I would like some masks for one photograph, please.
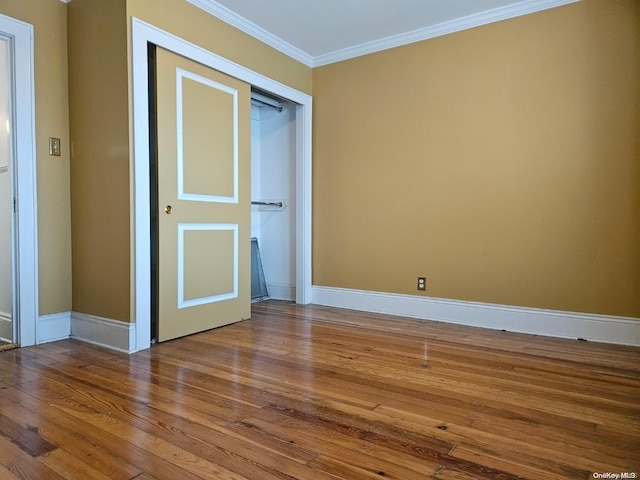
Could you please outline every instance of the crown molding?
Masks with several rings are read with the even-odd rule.
[[[313,57],[266,30],[258,26],[213,0],[187,0],[188,2],[253,37],[298,61],[310,67],[313,67]]]
[[[424,28],[404,33],[318,56],[313,58],[313,67],[322,66],[384,50],[401,46],[453,33],[516,17],[522,16],[540,11],[578,2],[581,0],[526,0],[517,4],[493,9]]]
[[[405,45],[492,23],[549,9],[580,1],[581,0],[525,0],[517,4],[498,8],[479,13],[420,29],[362,44],[356,46],[314,57],[251,22],[213,0],[186,0],[191,4],[248,34],[296,60],[310,67],[317,67],[380,51]]]

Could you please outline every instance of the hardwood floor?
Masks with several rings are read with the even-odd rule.
[[[130,357],[70,340],[0,353],[0,479],[252,479],[458,479],[595,479],[594,473],[640,474],[640,349],[471,328],[314,306],[301,306],[271,301],[254,305],[253,320],[165,343]]]
[[[0,341],[0,352],[17,348],[17,344],[3,341]]]

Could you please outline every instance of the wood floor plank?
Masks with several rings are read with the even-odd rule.
[[[404,475],[400,474],[396,471],[390,472],[387,470],[381,470],[375,471],[368,469],[361,464],[357,464],[354,459],[343,461],[327,456],[320,456],[313,461],[310,465],[312,468],[328,472],[338,478],[351,479],[374,479],[379,480],[382,478],[392,478],[395,480],[414,480],[417,478],[431,478],[435,472],[436,468],[425,464],[420,472],[411,471]]]
[[[62,480],[65,478],[42,462],[40,458],[35,458],[20,448],[5,437],[0,436],[0,466],[9,471],[13,475],[21,479],[34,480],[48,479],[55,480]]]
[[[43,438],[69,453],[74,458],[81,462],[91,466],[112,480],[124,480],[133,478],[141,473],[141,470],[136,468],[115,454],[106,450],[103,445],[97,445],[96,439],[87,435],[87,430],[83,429],[81,432],[69,428],[69,420],[59,421],[59,416],[51,415],[52,409],[47,405],[40,405],[35,412],[26,408],[35,404],[32,399],[28,399],[15,389],[0,390],[0,397],[2,397],[2,408],[6,415],[19,421],[22,426],[38,432]]]
[[[41,458],[41,462],[46,465],[59,474],[68,479],[85,478],[96,480],[108,480],[111,478],[87,463],[80,460],[62,449],[57,450],[44,454]]]
[[[536,425],[523,425],[519,429],[494,417],[482,420],[475,419],[471,427],[472,431],[469,435],[472,439],[481,438],[483,433],[476,434],[474,431],[484,432],[502,438],[507,444],[511,440],[528,445],[534,448],[539,447],[573,455],[574,463],[584,468],[596,468],[597,464],[615,464],[622,470],[631,469],[634,463],[640,463],[640,451],[633,442],[618,435],[607,438],[603,435],[595,434],[600,436],[600,442],[596,444],[591,440],[578,435],[570,435],[565,431],[547,428],[540,428]]]
[[[111,390],[125,395],[132,400],[137,401],[148,401],[153,410],[169,415],[178,419],[204,426],[224,435],[226,439],[240,439],[259,448],[267,448],[278,454],[305,464],[316,457],[316,453],[302,449],[287,442],[273,442],[263,437],[255,439],[252,431],[238,427],[235,421],[252,412],[248,407],[240,410],[233,408],[233,402],[224,399],[222,406],[215,404],[220,402],[214,398],[213,392],[196,390],[196,394],[201,392],[206,400],[198,398],[184,385],[179,385],[174,382],[169,384],[170,388],[160,388],[154,383],[147,386],[151,395],[144,394],[141,400],[139,394],[141,389],[135,381],[133,387],[126,385],[123,389],[121,384],[114,383],[108,378],[109,374],[122,368],[121,365],[113,364],[109,369],[96,365],[91,368],[83,369],[84,380],[90,380],[98,389],[109,385]],[[189,395],[188,405],[181,404],[176,401],[175,389],[180,388],[180,395]],[[129,377],[133,377],[132,369],[126,369]],[[101,375],[95,375],[91,372],[99,372]]]
[[[458,471],[453,469],[440,467],[436,471],[433,476],[434,479],[441,480],[480,480],[480,477],[475,476]]]
[[[403,478],[413,479],[428,471],[435,470],[438,464],[378,445],[337,432],[317,424],[311,424],[271,411],[263,411],[257,412],[256,416],[244,419],[241,424],[247,428],[260,431],[264,435],[275,437],[285,441],[289,441],[310,449],[314,448],[322,452],[325,460],[329,458],[343,464],[357,466],[361,469],[370,473],[383,472],[390,478]]]
[[[553,471],[537,468],[537,459],[535,467],[526,462],[526,458],[521,461],[514,461],[499,454],[497,455],[491,450],[487,450],[480,448],[470,448],[462,446],[458,446],[451,452],[452,456],[475,463],[481,463],[486,466],[508,472],[515,478],[521,478],[530,479],[543,478],[547,480],[587,479],[589,473],[585,471],[565,471],[558,465],[549,463],[550,468],[560,469],[562,471]]]
[[[4,480],[19,480],[20,478],[3,465],[0,465],[0,477]]]
[[[13,360],[7,353],[3,353],[0,357],[0,387],[5,386],[11,386],[16,385],[22,382],[37,380],[39,376],[38,372],[33,371],[16,364]]]
[[[198,457],[170,443],[125,424],[113,418],[107,413],[99,411],[74,400],[72,396],[65,395],[64,390],[69,391],[63,384],[44,379],[41,385],[22,384],[18,388],[46,402],[53,408],[61,411],[78,420],[85,421],[88,427],[100,431],[102,436],[105,432],[116,437],[122,445],[121,455],[127,458],[132,451],[144,459],[133,462],[146,471],[151,471],[161,479],[168,479],[183,478],[193,480],[204,478],[219,479],[232,479],[236,480],[244,477],[233,475]],[[150,455],[141,455],[137,450],[137,446]]]
[[[179,416],[173,416],[155,408],[130,400],[123,395],[102,388],[98,395],[84,395],[85,381],[80,382],[71,375],[65,376],[53,371],[56,367],[49,367],[48,373],[53,382],[59,382],[55,388],[58,393],[78,404],[83,405],[104,417],[108,415],[111,420],[133,428],[147,436],[151,436],[163,445],[177,449],[190,456],[191,461],[200,464],[206,474],[214,474],[213,478],[232,478],[234,474],[242,478],[251,478],[252,471],[260,471],[260,479],[278,479],[281,473],[299,478],[320,479],[325,477],[324,473],[311,471],[301,463],[293,460],[290,454],[293,449],[287,449],[289,455],[283,455],[271,448],[256,444],[252,445],[252,458],[250,459],[237,452],[241,450],[242,442],[230,435],[228,431],[220,428],[213,429],[201,424],[190,421]],[[222,468],[215,474],[211,464]],[[282,444],[283,450],[288,446]],[[206,437],[206,443],[201,440]]]
[[[506,449],[513,451],[528,451],[540,458],[566,463],[567,455],[571,456],[575,465],[585,470],[596,468],[598,463],[615,465],[622,471],[631,468],[631,460],[640,460],[640,453],[619,447],[623,440],[607,446],[605,452],[594,450],[593,443],[581,443],[582,436],[570,436],[565,432],[555,432],[555,436],[549,435],[543,438],[537,437],[530,424],[516,423],[517,427],[510,430],[494,426],[502,419],[491,417],[482,422],[475,420],[468,426],[451,423],[445,424],[437,419],[398,410],[389,415],[390,410],[382,408],[370,411],[333,403],[332,408],[341,411],[344,415],[357,420],[360,425],[367,425],[380,431],[388,431],[393,428],[402,433],[404,438],[410,438],[407,433],[439,439],[450,444],[469,445],[476,444],[490,446],[499,443]]]
[[[5,437],[24,451],[33,457],[37,457],[56,449],[56,446],[52,444],[40,436],[36,429],[26,428],[15,422],[0,412],[0,435]]]
[[[173,429],[172,425],[157,423],[151,418],[144,415],[136,415],[135,410],[107,400],[100,394],[87,394],[81,386],[47,379],[42,382],[47,388],[47,400],[54,406],[88,422],[95,427],[109,431],[124,440],[136,439],[148,451],[160,457],[171,458],[172,463],[203,478],[228,479],[248,478],[234,473],[208,460],[208,455],[202,454],[205,447],[192,442],[178,429]],[[167,441],[166,437],[172,437],[174,441]]]
[[[594,472],[625,471],[640,474],[640,349],[496,331],[316,306],[297,306],[288,302],[270,301],[253,305],[251,320],[154,346],[131,356],[70,340],[0,353],[0,478],[108,478],[117,480],[288,479],[354,480],[371,478],[468,480],[489,479],[591,479]]]

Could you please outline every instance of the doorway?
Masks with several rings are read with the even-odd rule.
[[[14,335],[13,311],[14,307],[15,277],[13,265],[14,261],[14,234],[12,205],[13,191],[13,168],[12,153],[13,147],[10,134],[13,122],[12,117],[13,90],[12,85],[12,51],[10,38],[0,35],[0,253],[0,345],[13,343]]]
[[[295,155],[296,139],[296,110],[294,104],[254,88],[252,92],[251,133],[251,237],[256,239],[258,253],[252,261],[260,264],[252,267],[252,271],[263,272],[264,280],[264,291],[260,288],[256,299],[262,300],[266,298],[292,301],[296,300],[296,183]]]
[[[33,25],[0,14],[0,251],[0,338],[25,346],[34,345],[36,341],[37,295],[37,242],[35,143]]]
[[[130,343],[130,352],[148,349],[151,343],[152,304],[151,261],[153,247],[150,239],[151,223],[150,200],[151,196],[149,150],[150,141],[149,122],[149,94],[148,43],[153,44],[247,83],[290,102],[295,107],[295,201],[296,205],[295,240],[295,294],[297,303],[305,304],[311,302],[311,140],[312,98],[308,95],[225,59],[140,20],[132,18],[132,40],[134,143],[133,187],[134,197],[134,239],[133,246],[135,262],[133,266],[135,337]]]

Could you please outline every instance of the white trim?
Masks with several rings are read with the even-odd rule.
[[[320,55],[315,57],[299,49],[277,36],[258,26],[213,0],[186,0],[192,4],[212,15],[298,61],[310,67],[317,67],[384,50],[425,40],[528,14],[577,2],[581,0],[525,0],[518,3],[504,6],[418,29]]]
[[[561,311],[442,299],[437,298],[327,287],[313,286],[313,303],[321,305],[372,312],[493,329],[563,338],[579,338],[592,341],[633,346],[640,346],[640,318],[634,318]]]
[[[133,353],[132,346],[135,346],[136,332],[136,325],[132,323],[124,322],[91,315],[75,312],[71,312],[71,320],[70,337],[77,340],[107,348],[120,352]]]
[[[34,30],[32,25],[0,14],[0,32],[13,40],[14,76],[13,86],[15,98],[13,113],[15,123],[14,140],[15,179],[18,214],[14,216],[17,243],[16,266],[17,278],[14,296],[17,300],[14,305],[17,328],[16,343],[24,347],[36,344],[36,323],[38,312],[38,268],[36,166],[35,95],[34,66]]]
[[[36,343],[41,344],[65,339],[69,338],[71,330],[71,312],[62,312],[58,313],[40,316],[37,321],[36,336]]]
[[[131,353],[130,345],[135,345],[135,324],[90,315],[76,312],[61,312],[54,314],[39,316],[37,324],[37,344],[52,342],[70,338],[122,352]]]
[[[317,67],[401,46],[426,40],[493,23],[580,1],[581,0],[526,0],[519,3],[496,8],[427,27],[354,46],[314,57],[313,62],[313,67]]]
[[[238,224],[178,224],[177,260],[178,292],[178,309],[186,308],[218,302],[231,299],[238,298],[239,273],[238,270],[239,262],[238,253],[239,249]],[[184,235],[186,231],[229,231],[233,232],[233,286],[232,291],[221,294],[187,300],[184,297],[184,275],[185,271],[184,264]]]
[[[190,3],[230,25],[268,45],[309,67],[313,67],[313,57],[307,53],[290,44],[279,37],[251,22],[220,4],[212,0],[186,0]]]
[[[8,312],[1,312],[0,310],[0,322],[4,321],[5,322],[12,323],[12,314]]]
[[[177,130],[176,134],[177,150],[177,165],[178,199],[183,200],[236,204],[238,203],[239,167],[239,149],[238,145],[239,141],[238,124],[238,91],[228,86],[177,67],[176,72],[176,112],[177,116],[176,120]],[[233,97],[232,103],[233,107],[233,172],[233,196],[221,196],[191,193],[184,193],[184,150],[183,103],[183,78],[187,78],[191,80],[212,88],[222,91],[229,94]]]
[[[296,129],[296,152],[295,169],[296,181],[295,193],[296,197],[295,214],[296,235],[295,253],[296,257],[295,262],[296,277],[295,281],[296,295],[295,301],[299,304],[307,304],[312,302],[312,111],[311,96],[307,103],[296,105],[295,115]]]
[[[136,322],[136,338],[128,350],[137,351],[150,347],[150,277],[150,221],[148,90],[147,46],[149,42],[244,81],[261,89],[298,104],[296,108],[297,144],[296,148],[297,197],[296,214],[296,294],[298,303],[309,303],[311,299],[311,206],[312,202],[311,181],[312,168],[311,145],[312,97],[290,87],[228,60],[136,18],[132,18],[132,69],[133,125],[134,239],[132,299],[134,303],[132,319]]]

